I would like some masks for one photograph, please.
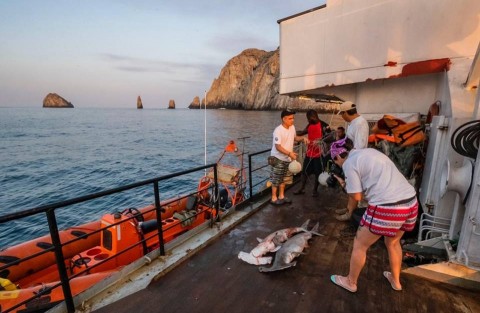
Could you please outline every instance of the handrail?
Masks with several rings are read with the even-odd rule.
[[[123,186],[66,200],[23,210],[18,212],[11,213],[0,217],[0,223],[4,223],[39,214],[46,214],[49,227],[50,236],[52,241],[52,246],[42,251],[11,262],[0,267],[0,271],[44,254],[54,252],[59,276],[61,282],[44,288],[33,297],[38,297],[61,285],[63,290],[64,299],[66,306],[68,312],[75,312],[75,307],[70,284],[70,280],[83,274],[118,255],[145,243],[147,240],[151,239],[156,235],[145,236],[136,243],[129,246],[99,263],[93,265],[86,270],[68,276],[67,267],[64,262],[63,247],[108,229],[117,225],[121,222],[111,224],[106,226],[62,243],[59,234],[55,211],[57,209],[91,200],[132,189],[152,184],[155,199],[153,208],[147,212],[156,211],[158,242],[160,255],[165,255],[165,245],[163,235],[163,231],[167,230],[174,226],[163,229],[161,215],[161,206],[159,186],[158,182],[210,168],[213,168],[214,175],[213,194],[219,195],[218,173],[217,164],[213,163],[207,165],[141,181]],[[266,159],[262,161],[262,165],[256,169],[252,169],[252,158],[256,156],[270,151],[270,149],[257,152],[248,155],[249,160],[248,171],[250,190],[250,199],[253,195],[253,187],[259,184],[253,184],[252,173],[262,168],[266,167]],[[213,204],[217,221],[220,219],[219,210],[219,199],[215,196]],[[34,298],[30,298],[16,304],[5,312],[9,312],[25,304]],[[135,216],[131,216],[126,220],[135,219]],[[188,195],[192,195],[198,192],[198,191]]]
[[[16,219],[30,216],[50,210],[75,204],[101,197],[124,191],[143,186],[156,182],[160,181],[195,172],[201,170],[216,166],[216,163],[212,163],[207,165],[198,167],[191,169],[170,174],[154,178],[108,190],[87,195],[63,201],[51,204],[45,205],[8,214],[0,217],[0,223],[7,222]]]

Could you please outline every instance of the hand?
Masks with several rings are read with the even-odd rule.
[[[295,152],[290,152],[288,155],[292,160],[296,160],[297,158],[297,154]]]
[[[342,188],[345,188],[346,185],[345,180],[344,180],[335,174],[332,175],[337,179],[337,180]]]
[[[306,137],[305,138],[304,136],[303,141],[307,146],[310,142],[309,139]]]

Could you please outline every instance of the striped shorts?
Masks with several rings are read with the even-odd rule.
[[[289,171],[288,170],[289,162],[284,161],[277,159],[276,158],[276,163],[272,167],[272,169],[270,175],[270,180],[273,186],[278,187],[281,183],[288,184],[292,184],[293,182],[293,174]]]
[[[393,237],[396,235],[399,230],[404,231],[411,231],[414,229],[418,212],[418,202],[415,196],[414,198],[407,202],[398,204],[372,205],[368,205],[367,209],[364,214],[360,222],[360,226],[365,226],[374,234],[382,236]]]

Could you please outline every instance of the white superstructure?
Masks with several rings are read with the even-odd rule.
[[[429,238],[459,240],[456,251],[449,250],[450,260],[478,270],[480,266],[480,163],[478,154],[475,159],[462,156],[451,147],[450,140],[454,131],[466,122],[480,119],[479,101],[480,53],[480,0],[327,0],[326,5],[278,21],[280,28],[280,94],[299,95],[320,99],[333,95],[356,103],[359,113],[372,120],[386,113],[427,115],[430,105],[440,102],[440,114],[433,118],[419,198],[423,209],[428,214],[421,223]],[[435,240],[443,245],[447,240]]]

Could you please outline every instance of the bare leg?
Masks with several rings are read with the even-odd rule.
[[[277,186],[273,186],[272,184],[271,189],[272,193],[271,197],[271,201],[274,202],[277,200],[277,192],[278,188]]]
[[[284,193],[285,187],[285,183],[283,183],[279,185],[278,189],[279,191],[278,198],[283,199],[285,198]]]
[[[401,289],[400,276],[401,267],[402,261],[402,254],[403,254],[401,245],[400,240],[404,233],[404,231],[398,231],[395,237],[385,237],[385,243],[389,256],[390,267],[391,269],[391,273],[395,287]]]
[[[358,278],[363,267],[364,267],[366,260],[366,255],[368,248],[378,240],[381,236],[371,233],[367,228],[363,227],[359,227],[354,240],[354,244],[350,260],[350,270],[348,276],[349,281],[352,286],[357,284]]]

